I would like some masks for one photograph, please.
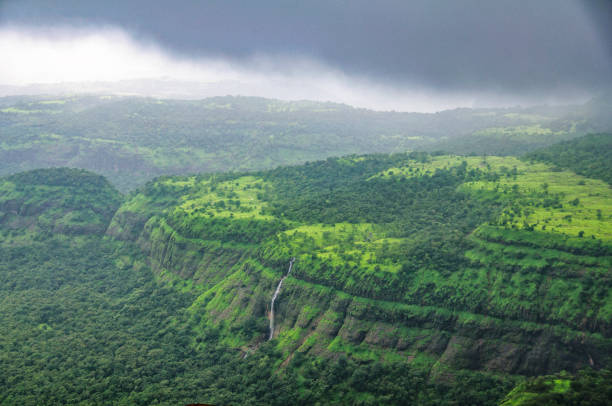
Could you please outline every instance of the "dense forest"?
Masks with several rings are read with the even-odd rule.
[[[597,372],[590,370],[584,370],[573,376],[565,372],[554,375],[531,378],[516,387],[502,401],[501,406],[554,406],[603,405],[608,404],[612,398],[612,374],[608,369]]]
[[[51,97],[35,96],[16,96],[0,98],[0,176],[37,168],[69,166],[87,169],[104,175],[122,192],[130,191],[159,175],[230,171],[259,170],[323,159],[334,156],[380,152],[389,153],[411,150],[443,151],[463,154],[516,155],[591,132],[608,131],[612,126],[608,112],[612,103],[609,97],[599,97],[583,105],[548,107],[484,109],[458,109],[429,114],[369,111],[340,104],[304,101],[291,102],[251,97],[217,97],[200,100],[164,100],[148,98],[92,95]]]
[[[535,151],[526,156],[530,159],[542,161],[554,164],[561,168],[568,168],[580,175],[592,178],[600,179],[612,185],[612,134],[591,134],[574,140],[562,142],[546,149]]]
[[[157,281],[137,247],[104,238],[97,228],[57,228],[64,217],[52,217],[55,222],[32,228],[17,227],[16,219],[26,222],[47,217],[48,213],[90,211],[89,206],[117,207],[117,193],[100,177],[83,171],[61,169],[33,171],[5,178],[2,190],[2,233],[0,241],[0,319],[5,329],[0,340],[0,383],[2,404],[179,404],[203,400],[220,404],[307,404],[314,403],[395,404],[419,400],[424,405],[463,399],[485,398],[478,385],[498,386],[493,393],[498,398],[509,389],[508,384],[487,376],[460,374],[457,381],[474,389],[466,392],[458,385],[429,382],[425,371],[400,363],[362,363],[343,356],[337,359],[297,356],[277,375],[278,360],[282,355],[273,342],[265,344],[247,358],[237,356],[236,350],[219,343],[219,329],[208,328],[194,336],[194,321],[188,309],[198,297],[193,291],[175,289]],[[45,210],[13,210],[13,202],[28,195],[30,205]],[[231,327],[235,333],[257,329],[255,323]],[[111,215],[103,212],[99,220],[108,224]],[[79,189],[87,201],[72,198]],[[55,230],[53,235],[45,225]]]
[[[423,152],[353,155],[262,171],[160,177],[123,196],[104,177],[79,169],[42,169],[9,175],[0,180],[0,324],[8,327],[0,337],[0,404],[174,404],[201,402],[220,404],[289,404],[550,405],[607,404],[612,354],[612,193],[607,176],[610,135],[592,135],[522,156],[462,156]],[[293,257],[296,262],[280,288],[272,316],[269,302]],[[268,340],[270,317],[275,317],[272,340]],[[586,157],[601,166],[578,165]]]

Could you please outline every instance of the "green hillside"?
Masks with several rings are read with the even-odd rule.
[[[603,180],[609,184],[612,184],[612,134],[592,134],[570,141],[563,142],[542,150],[536,151],[527,156],[531,159],[543,161],[554,164],[560,167],[568,168],[579,174],[589,177]]]
[[[606,184],[539,164],[529,164],[513,158],[465,158],[417,155],[350,157],[256,174],[165,178],[151,184],[120,209],[109,230],[112,235],[137,235],[158,274],[201,290],[201,299],[194,304],[193,312],[208,314],[202,326],[241,323],[258,314],[265,325],[265,302],[257,302],[257,296],[270,296],[290,257],[298,258],[280,301],[279,342],[289,356],[296,351],[323,353],[341,352],[369,358],[422,355],[421,343],[408,340],[431,315],[440,320],[426,336],[443,340],[472,340],[456,333],[467,323],[473,329],[499,323],[513,330],[558,331],[564,335],[553,339],[563,340],[588,334],[606,363],[609,356],[602,346],[611,332],[610,259],[612,252],[610,220],[612,193]],[[500,363],[504,372],[524,372],[534,366],[499,362],[508,343],[495,338],[486,359],[472,361],[474,370]],[[588,363],[588,356],[568,352],[547,355],[535,361],[544,373],[550,364],[571,360],[564,369]],[[231,346],[257,345],[257,331],[243,336],[231,335]],[[142,232],[130,228],[138,214],[149,212],[152,216],[137,223]],[[432,351],[427,362],[433,367],[445,353]],[[447,364],[462,366],[462,355],[453,353]],[[336,326],[327,331],[317,331],[323,319]],[[174,194],[175,200],[157,202],[157,195]],[[409,319],[413,332],[401,329],[401,319]],[[339,301],[340,307],[330,313],[328,307]],[[375,324],[366,316],[374,311]],[[387,339],[373,331],[386,331]],[[309,299],[313,294],[319,298],[312,304]]]
[[[255,174],[164,178],[150,184],[119,210],[108,231],[119,238],[136,239],[149,257],[157,276],[177,288],[199,292],[190,310],[198,347],[204,349],[211,330],[225,345],[240,349],[244,355],[255,353],[266,337],[268,301],[293,255],[297,258],[292,274],[284,282],[277,304],[275,337],[285,366],[299,354],[328,358],[344,356],[362,363],[380,362],[384,365],[407,364],[440,379],[451,379],[459,373],[487,373],[489,377],[527,375],[610,365],[611,303],[610,273],[612,254],[610,212],[612,193],[604,183],[542,164],[532,164],[509,157],[467,158],[415,154],[386,156],[349,157]]]
[[[8,232],[8,238],[29,238],[30,232],[38,232],[48,235],[54,233],[68,234],[103,233],[106,229],[108,223],[121,203],[122,197],[104,177],[78,169],[58,168],[60,169],[36,170],[17,174],[4,178],[0,186],[0,224],[3,232]]]
[[[608,369],[600,372],[588,371],[582,371],[574,377],[566,373],[549,376],[544,376],[530,379],[526,382],[520,384],[507,395],[502,402],[500,406],[566,406],[583,405],[604,406],[609,404],[612,397],[612,375]]]
[[[290,102],[250,97],[219,97],[191,101],[112,96],[31,97],[18,96],[0,98],[0,176],[37,168],[64,166],[83,168],[102,174],[124,193],[159,175],[230,171],[260,170],[351,154],[404,152],[410,150],[443,150],[451,153],[512,155],[522,153],[590,132],[612,130],[609,101],[598,99],[584,105],[571,106],[492,109],[458,109],[429,114],[369,111],[339,104],[304,101]]]
[[[0,403],[56,403],[62,400],[123,404],[175,404],[194,402],[225,404],[351,404],[492,405],[524,398],[516,394],[534,391],[524,378],[565,372],[581,375],[612,366],[612,188],[590,173],[576,174],[569,164],[496,156],[464,157],[413,152],[408,154],[349,156],[260,172],[161,177],[123,198],[101,178],[87,172],[66,169],[33,171],[8,177],[0,181],[0,296],[0,322],[11,327],[0,340]],[[274,338],[268,342],[272,295],[286,275],[274,304]],[[72,216],[90,218],[93,227],[76,227]],[[37,210],[10,209],[12,204]],[[290,259],[296,260],[287,276]]]

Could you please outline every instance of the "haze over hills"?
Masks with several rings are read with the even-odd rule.
[[[498,154],[518,154],[591,132],[602,132],[612,129],[612,120],[609,114],[612,103],[607,98],[597,98],[583,105],[493,109],[455,109],[432,114],[418,113],[378,112],[340,104],[308,101],[292,102],[250,97],[217,97],[200,100],[173,100],[118,96],[14,96],[0,99],[0,117],[2,124],[0,139],[0,175],[29,169],[54,166],[78,167],[95,171],[106,176],[123,192],[132,189],[159,175],[188,173],[263,169],[355,153],[388,152],[404,152],[410,150],[442,150],[453,153]]]
[[[233,80],[202,82],[183,80],[168,79],[138,79],[115,81],[60,82],[56,83],[35,83],[23,85],[0,85],[0,97],[30,95],[34,96],[47,95],[71,96],[78,95],[118,95],[138,97],[148,97],[165,99],[196,100],[224,95],[256,94],[261,86],[253,83],[251,88],[243,82]]]
[[[609,406],[612,395],[612,22],[612,2],[605,0],[446,0],[256,1],[120,0],[98,1],[0,0],[0,405],[221,405]]]

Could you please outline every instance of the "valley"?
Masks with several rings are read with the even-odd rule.
[[[518,155],[589,133],[608,131],[612,124],[609,113],[612,102],[609,96],[601,96],[578,105],[446,110],[434,114],[418,113],[385,112],[354,108],[343,104],[309,101],[285,101],[253,97],[215,97],[199,100],[178,100],[112,95],[67,95],[63,96],[13,96],[0,98],[0,176],[32,169],[63,166],[83,168],[104,175],[122,192],[133,190],[155,177],[164,175],[261,170],[352,154],[403,152],[407,150],[441,151],[457,154]]]
[[[397,404],[400,399],[429,404],[499,404],[512,387],[530,377],[566,372],[569,378],[583,370],[604,370],[612,365],[612,189],[600,176],[601,168],[581,169],[579,175],[562,162],[550,163],[545,158],[547,149],[527,156],[463,156],[424,153],[352,155],[264,171],[163,176],[122,197],[105,179],[84,171],[65,169],[36,170],[3,178],[0,188],[0,212],[4,322],[14,325],[2,348],[29,345],[39,333],[59,341],[56,331],[69,331],[74,340],[85,340],[91,344],[69,349],[72,356],[85,357],[95,348],[110,361],[116,377],[123,347],[136,338],[133,363],[118,376],[142,375],[142,386],[127,390],[111,382],[114,397],[95,392],[96,386],[71,392],[126,403],[156,403],[147,393],[152,389],[160,404],[199,399],[220,403],[284,404],[288,401],[367,404]],[[25,294],[51,309],[85,294],[104,311],[78,328],[70,319],[53,316],[37,320],[22,319]],[[611,136],[591,135],[575,140],[567,149],[596,161],[610,150]],[[4,371],[50,368],[28,355],[2,361]],[[169,365],[180,365],[187,357],[195,369],[178,369],[164,382],[148,368],[158,360]],[[22,383],[10,386],[6,399],[22,399],[33,379],[14,373]],[[276,393],[287,384],[283,397],[262,398],[266,386]],[[245,382],[228,388],[236,370]],[[108,333],[93,333],[100,323],[109,324]],[[96,347],[112,336],[115,343],[110,348]],[[52,380],[39,386],[43,394],[54,385]],[[73,367],[87,377],[87,363]],[[39,350],[53,358],[56,349]],[[584,147],[597,142],[598,149]]]
[[[0,405],[221,406],[612,406],[612,1],[475,1],[162,1],[158,0],[92,1],[0,0],[0,291]]]

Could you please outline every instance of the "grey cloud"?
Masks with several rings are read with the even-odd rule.
[[[101,2],[85,2],[77,0],[6,0],[0,4],[0,22],[5,24],[98,26],[111,25],[123,27],[138,38],[154,41],[182,57],[221,57],[236,61],[247,60],[255,55],[282,55],[285,59],[294,56],[312,58],[350,75],[360,75],[384,84],[414,84],[451,92],[497,91],[516,94],[545,95],[576,91],[594,92],[612,83],[612,42],[609,26],[610,5],[607,1],[533,0],[394,1],[334,0],[231,1],[225,0],[196,1],[112,0]]]

